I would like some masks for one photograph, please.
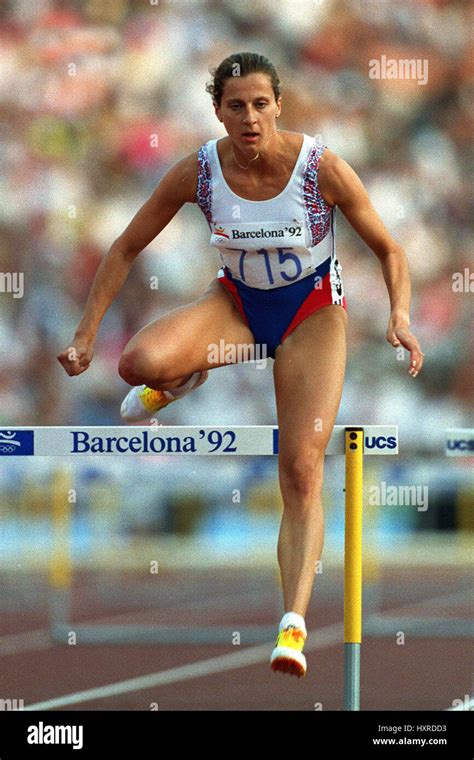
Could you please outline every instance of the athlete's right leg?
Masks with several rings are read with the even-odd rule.
[[[232,363],[216,353],[212,346],[226,345],[255,344],[253,334],[245,323],[230,294],[215,278],[203,294],[195,301],[172,310],[143,328],[131,339],[125,348],[119,362],[119,374],[128,383],[135,386],[143,384],[157,390],[168,390],[184,384],[192,374]],[[239,357],[243,352],[233,351],[226,354],[231,357]]]

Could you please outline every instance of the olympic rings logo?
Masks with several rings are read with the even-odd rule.
[[[5,454],[6,453],[12,453],[16,451],[15,446],[11,444],[1,443],[0,441],[0,452]],[[18,445],[18,443],[15,444]]]

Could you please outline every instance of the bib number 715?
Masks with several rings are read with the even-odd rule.
[[[283,264],[289,261],[293,262],[296,270],[293,275],[289,274],[284,270],[278,271],[281,278],[289,282],[298,279],[302,271],[302,266],[299,257],[293,252],[293,248],[289,247],[276,247],[276,251],[278,256],[278,263]],[[263,248],[254,252],[262,256],[264,261],[269,284],[274,284],[274,278],[271,267],[269,251]],[[239,273],[243,282],[246,282],[244,267],[245,257],[249,251],[242,249],[228,248],[228,250],[240,251],[239,264]]]

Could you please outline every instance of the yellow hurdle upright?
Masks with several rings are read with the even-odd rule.
[[[363,481],[364,429],[360,427],[346,427],[345,432],[345,538],[344,561],[344,710],[356,711],[360,709],[360,647],[362,636],[362,529]]]
[[[50,485],[51,503],[51,515],[53,543],[50,560],[49,573],[49,580],[52,593],[50,599],[50,614],[53,622],[63,620],[65,615],[69,613],[70,590],[72,578],[71,534],[72,526],[72,508],[69,499],[69,491],[71,487],[71,476],[67,468],[56,468],[53,472]]]

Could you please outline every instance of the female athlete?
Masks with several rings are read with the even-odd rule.
[[[140,330],[125,347],[119,363],[119,375],[133,387],[122,404],[122,416],[127,420],[144,420],[204,383],[210,369],[235,362],[210,356],[209,345],[262,345],[272,359],[279,433],[279,480],[284,506],[278,542],[278,557],[285,609],[270,662],[273,670],[301,676],[307,671],[303,648],[306,635],[305,616],[314,580],[315,564],[321,556],[323,541],[323,510],[321,499],[325,450],[333,429],[342,393],[346,358],[346,303],[335,246],[335,215],[337,206],[380,261],[390,301],[390,316],[385,339],[394,347],[403,346],[410,354],[409,374],[415,378],[423,367],[423,353],[409,327],[411,289],[407,259],[378,216],[358,176],[347,163],[313,137],[276,128],[282,105],[279,80],[272,62],[257,53],[241,53],[228,56],[213,73],[213,82],[207,85],[218,118],[228,132],[226,137],[208,142],[172,167],[101,262],[73,341],[57,358],[69,375],[80,375],[91,363],[96,334],[104,314],[120,290],[137,255],[161,232],[186,202],[199,204],[211,231],[210,243],[219,250],[222,268],[198,300],[175,309]]]

